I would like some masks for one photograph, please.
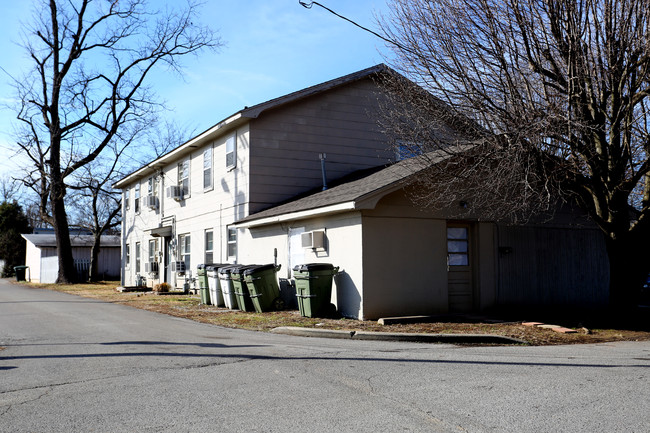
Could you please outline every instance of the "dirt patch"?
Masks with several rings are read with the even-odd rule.
[[[361,321],[343,318],[303,318],[296,310],[261,313],[249,313],[210,306],[200,305],[199,295],[171,294],[160,296],[152,292],[116,292],[117,285],[114,281],[94,284],[60,285],[23,284],[33,287],[59,291],[161,313],[225,327],[269,332],[273,328],[284,326],[291,326],[354,331],[373,331],[411,333],[476,334],[490,334],[511,337],[526,341],[532,345],[548,345],[650,340],[650,327],[637,325],[621,327],[611,327],[605,322],[594,320],[584,323],[580,322],[573,316],[548,318],[552,322],[547,322],[575,329],[576,333],[562,334],[549,329],[521,325],[523,321],[537,321],[544,322],[545,317],[527,317],[522,320],[507,319],[499,321],[495,317],[485,318],[450,316],[428,323],[414,323],[382,325],[375,321]],[[591,327],[591,323],[598,326]]]

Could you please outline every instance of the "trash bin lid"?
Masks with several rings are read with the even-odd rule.
[[[210,267],[210,264],[198,264],[197,267],[197,269],[203,269],[205,268],[206,270],[209,265]]]
[[[218,273],[223,274],[229,274],[231,273],[233,268],[238,266],[240,265],[226,264],[225,264],[221,267],[219,267],[218,272]]]
[[[268,264],[264,265],[253,265],[246,268],[242,273],[245,275],[251,275],[258,272],[263,272],[269,270],[274,270],[277,266],[273,264]]]
[[[231,270],[231,273],[234,274],[243,275],[244,271],[249,268],[254,267],[261,266],[259,265],[234,265]]]
[[[308,264],[303,264],[294,266],[293,271],[304,272],[315,271],[334,270],[334,265],[327,263],[310,263]]]

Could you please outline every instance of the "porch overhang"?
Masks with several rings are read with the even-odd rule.
[[[154,228],[149,230],[152,237],[171,237],[172,235],[172,226],[163,226],[165,227],[160,227]]]

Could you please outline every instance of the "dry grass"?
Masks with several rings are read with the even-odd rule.
[[[623,341],[650,340],[650,329],[629,328],[625,329],[587,329],[577,326],[578,332],[573,334],[561,334],[551,330],[525,326],[518,322],[486,323],[479,321],[463,321],[451,320],[429,323],[382,325],[374,321],[361,321],[343,318],[337,319],[313,318],[301,317],[296,310],[261,313],[249,313],[202,305],[198,295],[173,294],[159,295],[153,292],[116,292],[117,282],[104,282],[93,284],[61,285],[21,283],[31,287],[47,289],[129,306],[225,327],[261,331],[269,331],[274,328],[283,326],[309,327],[326,329],[392,332],[494,334],[522,339],[533,345],[592,343]],[[568,326],[560,321],[559,325]]]

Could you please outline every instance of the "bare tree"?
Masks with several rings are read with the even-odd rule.
[[[89,230],[93,236],[93,244],[91,248],[91,255],[89,271],[89,281],[99,281],[98,263],[102,236],[119,227],[121,212],[121,192],[111,189],[111,184],[120,173],[118,164],[121,156],[119,153],[108,156],[101,157],[86,165],[74,174],[74,183],[68,186],[71,191],[70,198],[75,202],[76,212],[71,216],[78,226]]]
[[[163,67],[180,74],[180,59],[203,49],[219,47],[220,42],[209,28],[197,26],[198,4],[190,0],[183,10],[152,11],[144,0],[101,1],[97,0],[41,0],[35,11],[33,23],[25,28],[24,47],[33,64],[33,69],[14,83],[21,103],[17,116],[23,127],[17,143],[34,165],[27,181],[40,198],[39,209],[44,219],[54,227],[59,253],[59,282],[73,281],[75,273],[70,244],[65,198],[67,189],[66,179],[98,157],[111,143],[128,142],[149,125],[160,107],[146,81],[155,68]]]
[[[21,188],[21,184],[18,180],[6,175],[4,176],[0,176],[0,202],[6,202],[19,201],[22,195]]]
[[[391,0],[391,14],[380,18],[381,30],[394,49],[393,67],[427,90],[427,96],[416,95],[397,80],[393,87],[398,90],[390,128],[407,143],[417,145],[424,153],[451,141],[438,139],[445,126],[465,117],[480,126],[468,128],[470,139],[450,140],[455,143],[474,143],[473,151],[454,158],[462,183],[482,185],[494,208],[536,212],[553,204],[555,196],[578,202],[604,234],[610,263],[610,302],[619,308],[632,306],[650,266],[650,162],[649,97],[650,85],[650,5],[646,2],[599,0]],[[432,172],[425,190],[429,203],[442,203],[450,192]],[[405,109],[400,100],[415,104],[423,111]],[[447,115],[442,116],[434,100],[446,104]]]

